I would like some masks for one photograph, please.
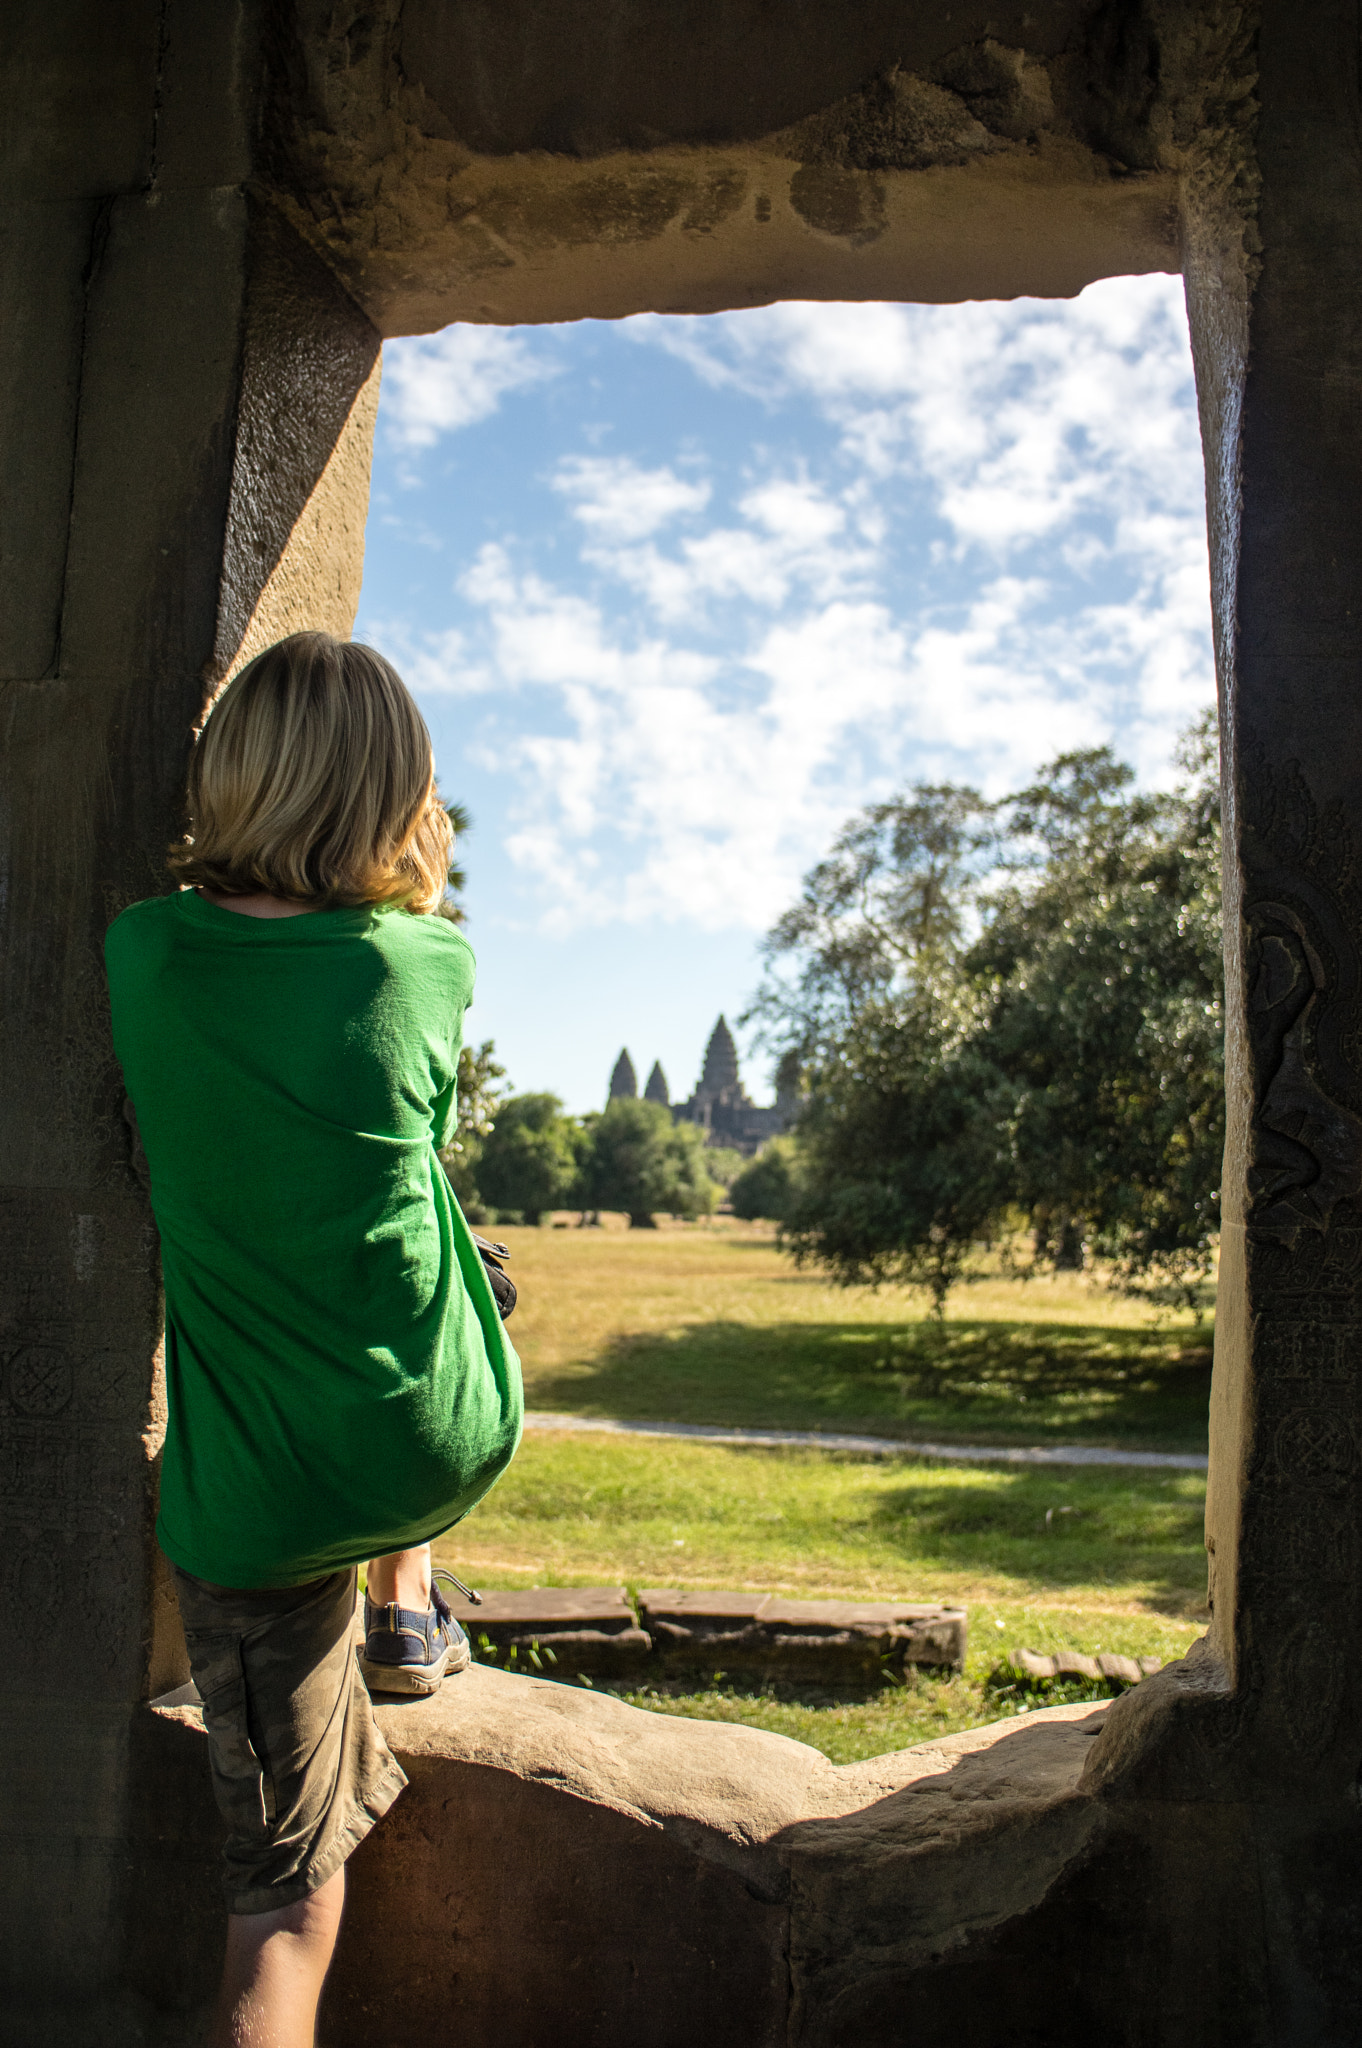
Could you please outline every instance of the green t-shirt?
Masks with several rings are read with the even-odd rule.
[[[270,921],[226,910],[188,890],[135,904],[113,923],[105,942],[115,1044],[147,1156],[164,1266],[168,1410],[157,1535],[168,1557],[192,1574],[229,1587],[284,1587],[429,1539],[461,1518],[499,1477],[517,1445],[523,1408],[518,1360],[503,1331],[482,1264],[435,1154],[454,1132],[457,1060],[475,967],[469,943],[446,919],[384,908],[333,909]]]

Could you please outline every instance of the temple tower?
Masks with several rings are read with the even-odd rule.
[[[736,1046],[725,1018],[721,1012],[708,1042],[697,1097],[712,1099],[727,1096],[743,1099]]]
[[[609,1087],[609,1099],[623,1098],[634,1099],[638,1094],[636,1073],[628,1049],[623,1047],[612,1072]]]

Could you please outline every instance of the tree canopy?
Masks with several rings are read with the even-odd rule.
[[[496,1061],[494,1041],[486,1040],[476,1049],[466,1044],[460,1050],[457,1074],[457,1125],[454,1139],[439,1155],[461,1205],[467,1210],[479,1210],[483,1201],[478,1185],[478,1170],[483,1148],[494,1126],[504,1092],[499,1085],[505,1078],[505,1069]]]
[[[718,1192],[706,1169],[704,1134],[696,1124],[674,1123],[668,1108],[637,1097],[611,1098],[604,1111],[584,1120],[589,1143],[582,1165],[579,1199],[584,1209],[625,1211],[634,1227],[652,1227],[656,1211],[689,1218],[710,1212]]]
[[[518,1212],[526,1223],[538,1223],[544,1211],[568,1205],[575,1196],[584,1147],[581,1123],[565,1114],[560,1098],[547,1092],[510,1096],[499,1105],[491,1132],[484,1139],[477,1168],[477,1187],[482,1200],[497,1209]]]
[[[745,1162],[729,1186],[729,1200],[733,1213],[743,1220],[784,1220],[790,1208],[794,1192],[792,1166],[793,1145],[789,1139],[777,1138],[769,1141],[751,1160]]]
[[[1131,771],[1104,748],[1060,755],[1030,786],[992,803],[970,788],[925,784],[866,811],[845,830],[766,941],[767,973],[752,1011],[803,1090],[798,1134],[804,1164],[782,1228],[797,1257],[823,1264],[845,1281],[897,1278],[929,1287],[939,1311],[972,1246],[1026,1217],[1038,1261],[1070,1264],[1100,1254],[1126,1284],[1190,1287],[1209,1267],[1216,1232],[1223,1118],[1219,831],[1214,732],[1204,720],[1183,742],[1181,783],[1172,792],[1136,792]]]

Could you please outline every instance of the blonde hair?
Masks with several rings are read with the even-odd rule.
[[[251,660],[214,705],[191,757],[187,793],[188,832],[169,854],[169,867],[180,882],[231,896],[263,892],[325,906],[394,904],[415,912],[432,911],[443,899],[453,835],[450,820],[436,792],[430,733],[396,670],[372,649],[319,631],[290,635]]]

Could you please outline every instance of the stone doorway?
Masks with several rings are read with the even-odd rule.
[[[930,1774],[798,1786],[700,1730],[700,1749],[649,1750],[634,1726],[496,1699],[461,1731],[407,1730],[420,1799],[364,1868],[382,1951],[351,1942],[335,1982],[330,2039],[419,2039],[416,2015],[372,2016],[381,1962],[459,1931],[449,1872],[475,1838],[484,1915],[463,1925],[464,2037],[522,2041],[984,2041],[1347,2042],[1355,2030],[1359,1226],[1359,710],[1357,25],[1331,0],[1239,8],[1050,0],[1032,11],[700,0],[686,8],[383,0],[368,11],[144,1],[22,5],[6,20],[6,334],[0,560],[4,695],[4,1502],[8,1717],[6,1995],[17,2041],[182,2039],[206,1968],[189,1734],[140,1707],[176,1677],[176,1646],[148,1535],[157,1427],[155,1245],[128,1164],[102,1010],[98,942],[112,913],[155,888],[191,728],[233,664],[292,625],[348,626],[356,591],[379,341],[444,325],[727,308],[780,298],[925,299],[1072,292],[1097,276],[1182,265],[1187,282],[1206,453],[1226,785],[1231,1123],[1208,1527],[1214,1621],[1200,1652],[1120,1702],[1099,1732],[1056,1721]],[[86,1614],[77,1683],[34,1625],[34,1558],[51,1556],[41,1613]]]

